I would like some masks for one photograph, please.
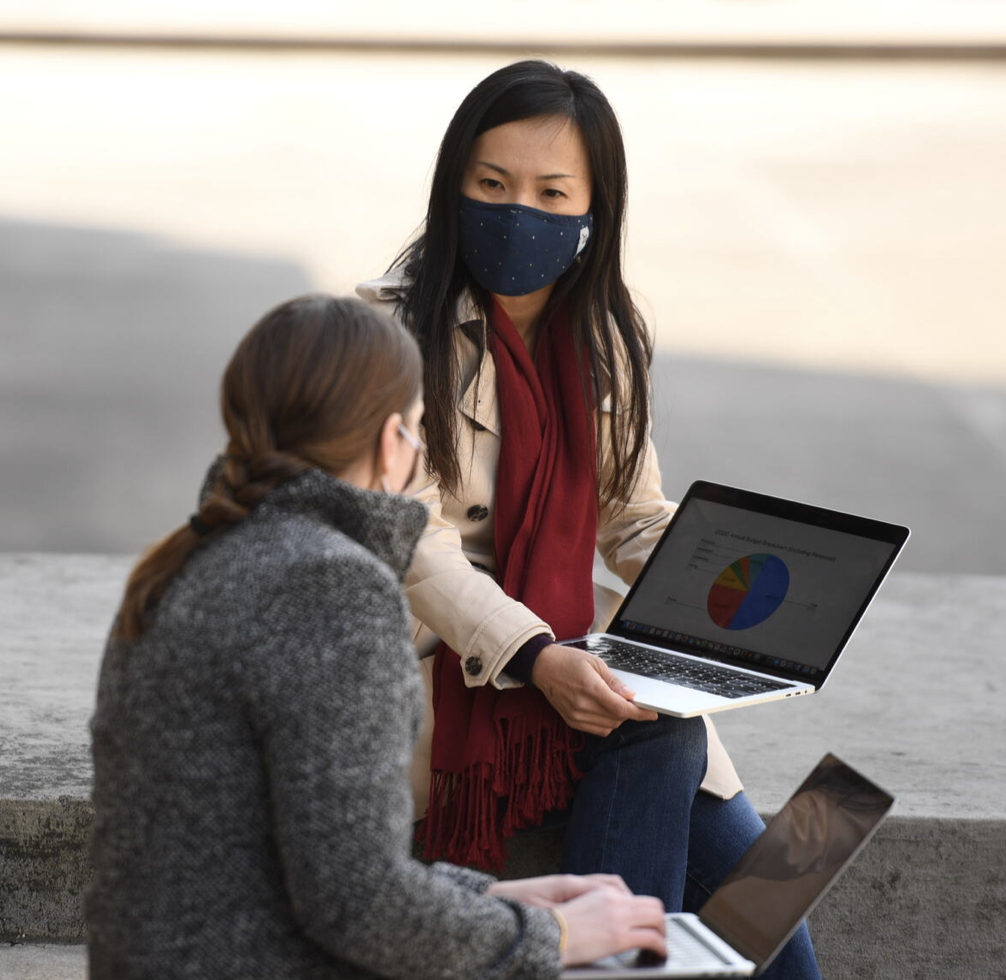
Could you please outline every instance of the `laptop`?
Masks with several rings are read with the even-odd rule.
[[[749,976],[761,973],[773,960],[798,927],[869,840],[894,803],[893,797],[830,753],[824,757],[697,914],[672,913],[667,916],[668,959],[648,966],[637,950],[603,959],[587,966],[565,969],[561,980],[663,977],[720,977]]]
[[[599,656],[635,694],[635,704],[682,718],[815,693],[823,687],[855,629],[908,538],[909,528],[700,480],[690,487],[606,632],[561,641]]]

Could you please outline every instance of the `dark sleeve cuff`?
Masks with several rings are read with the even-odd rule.
[[[538,656],[543,649],[555,641],[549,634],[538,634],[525,642],[508,662],[503,672],[513,679],[528,685],[532,684],[531,676],[534,664]]]

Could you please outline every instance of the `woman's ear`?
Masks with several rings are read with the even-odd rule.
[[[398,427],[403,421],[403,414],[395,412],[388,416],[381,427],[375,464],[375,489],[386,486],[387,476],[399,444]]]

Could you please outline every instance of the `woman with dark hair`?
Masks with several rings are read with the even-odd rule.
[[[407,771],[422,713],[421,686],[400,582],[427,520],[424,506],[399,493],[413,477],[419,456],[422,368],[417,343],[390,318],[356,300],[309,295],[267,313],[240,344],[225,373],[221,401],[229,440],[224,458],[212,470],[196,515],[143,556],[130,578],[103,660],[92,727],[94,762],[93,880],[85,900],[92,978],[173,977],[256,978],[368,976],[410,978],[554,978],[565,965],[640,946],[663,953],[663,907],[656,898],[637,898],[614,876],[558,876],[507,882],[448,864],[425,865],[411,857],[413,823]]]
[[[635,892],[658,895],[670,909],[698,908],[762,828],[708,719],[678,720],[644,711],[600,659],[553,642],[603,628],[618,600],[591,580],[594,550],[625,583],[632,583],[675,509],[665,498],[649,431],[650,336],[622,278],[622,242],[626,203],[626,164],[619,124],[603,93],[586,77],[537,60],[502,67],[479,83],[459,106],[441,142],[424,228],[383,278],[358,286],[360,296],[393,310],[419,341],[425,360],[427,472],[410,490],[430,507],[430,518],[405,585],[431,698],[427,727],[429,755],[418,751],[412,768],[417,807],[429,806],[420,833],[428,854],[485,867],[500,866],[508,836],[562,816],[567,822],[562,862],[565,870],[618,872]],[[795,978],[819,976],[807,933],[802,930],[770,974]]]

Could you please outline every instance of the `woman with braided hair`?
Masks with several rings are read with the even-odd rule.
[[[94,765],[93,880],[85,899],[92,979],[153,977],[280,978],[555,978],[562,966],[637,947],[663,952],[663,907],[657,898],[636,898],[615,876],[558,876],[507,882],[445,863],[428,866],[411,857],[413,814],[407,772],[422,713],[421,684],[400,583],[427,520],[424,505],[399,493],[414,475],[422,447],[416,433],[422,409],[420,355],[415,341],[389,317],[356,301],[316,295],[287,302],[266,315],[241,342],[224,374],[221,405],[229,439],[222,464],[213,468],[196,515],[144,555],[131,576],[105,651],[92,726]]]
[[[672,516],[649,432],[651,337],[622,277],[622,246],[627,196],[626,158],[617,117],[598,85],[583,75],[540,61],[520,61],[489,74],[465,97],[446,129],[433,173],[424,227],[382,278],[358,286],[358,295],[398,316],[419,341],[424,355],[426,471],[409,490],[430,507],[430,519],[405,583],[430,696],[423,742],[413,768],[413,786],[427,855],[490,869],[501,865],[508,837],[555,821],[564,821],[563,870],[617,873],[638,893],[658,896],[671,910],[697,911],[763,828],[710,722],[674,718],[644,710],[600,658],[555,642],[605,628],[619,598],[592,581],[594,550],[626,585],[633,582]],[[820,980],[807,931],[802,928],[765,976]]]

